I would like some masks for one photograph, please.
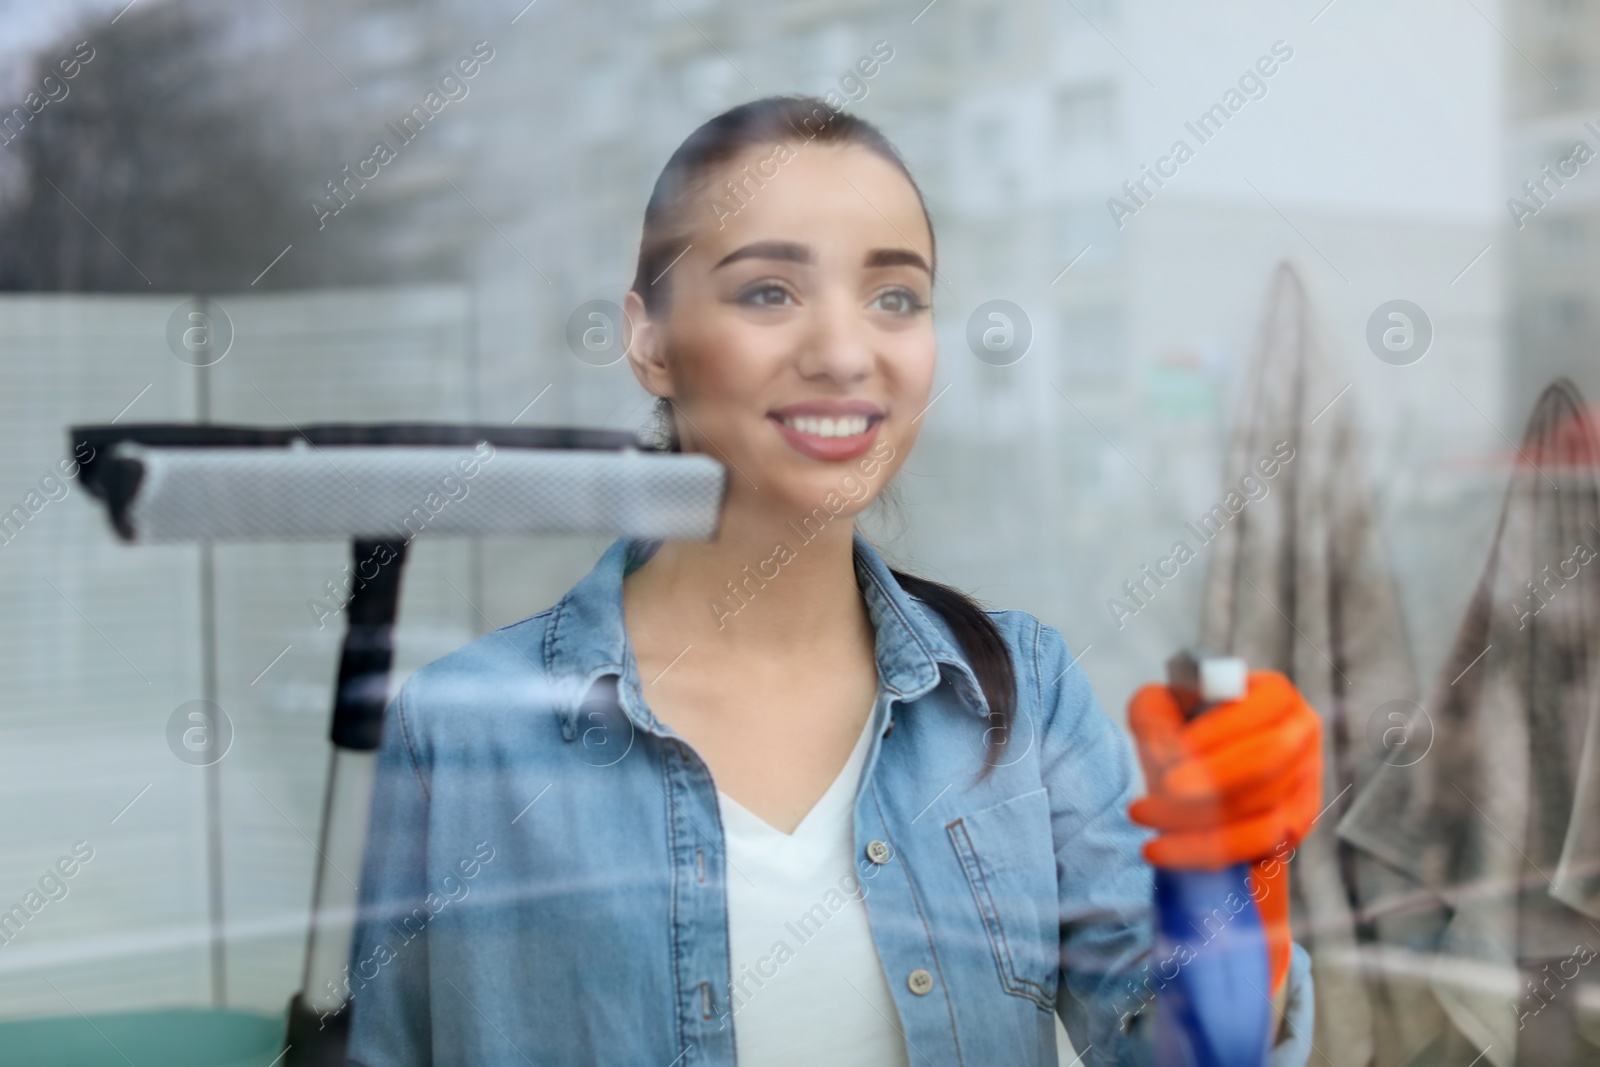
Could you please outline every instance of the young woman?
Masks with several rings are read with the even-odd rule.
[[[1058,632],[1021,611],[986,612],[958,591],[890,569],[853,523],[910,454],[935,378],[934,235],[919,191],[897,154],[873,126],[811,98],[767,98],[733,109],[698,128],[668,161],[646,209],[636,283],[626,297],[632,370],[659,402],[668,448],[711,454],[730,471],[718,533],[709,543],[618,541],[553,609],[484,637],[415,673],[390,707],[362,885],[363,913],[351,968],[351,1063],[731,1065],[1055,1064],[1057,1013],[1087,1064],[1147,1061],[1151,877],[1141,846],[1213,863],[1256,857],[1306,831],[1307,710],[1287,685],[1257,685],[1208,740],[1184,728],[1164,690],[1142,692],[1135,719],[1153,789],[1140,818],[1165,832],[1154,841],[1129,818],[1136,780],[1132,748],[1101,710]],[[1289,977],[1287,938],[1273,977],[1292,1005],[1273,1063],[1305,1062],[1310,990],[1302,953]]]

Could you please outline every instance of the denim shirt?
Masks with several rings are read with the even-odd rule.
[[[618,540],[554,608],[480,638],[414,673],[391,702],[380,752],[348,987],[353,1002],[348,1062],[367,1066],[461,1063],[515,1067],[604,1063],[674,1067],[735,1065],[723,832],[712,774],[700,755],[646,706],[623,616],[622,581],[660,542]],[[911,1062],[921,1065],[1056,1065],[1053,1015],[1058,1013],[1085,1064],[1151,1063],[1149,1007],[1160,980],[1150,966],[1152,876],[1139,851],[1148,834],[1126,816],[1138,782],[1128,738],[1104,715],[1059,632],[1020,611],[991,612],[1015,664],[1018,707],[1007,747],[987,753],[988,704],[953,635],[934,611],[902,590],[877,552],[857,533],[855,567],[874,628],[879,684],[871,714],[876,724],[854,807],[857,872],[839,890],[863,898]],[[1299,1067],[1309,1057],[1312,1015],[1308,957],[1295,945],[1288,1024],[1272,1056],[1273,1067]]]

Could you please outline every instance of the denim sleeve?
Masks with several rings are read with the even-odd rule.
[[[1058,630],[1038,623],[1033,660],[1032,694],[1022,690],[1024,708],[1030,695],[1035,696],[1042,779],[1049,793],[1059,891],[1061,971],[1056,1000],[1057,1012],[1084,1065],[1143,1065],[1153,1062],[1141,1010],[1148,1006],[1145,965],[1150,952],[1152,879],[1139,849],[1149,833],[1129,820],[1126,809],[1139,790],[1133,752],[1124,734],[1104,713]]]
[[[1158,979],[1150,969],[1152,877],[1140,849],[1152,832],[1133,823],[1126,812],[1141,789],[1131,740],[1105,714],[1059,632],[1039,623],[1033,662],[1042,777],[1050,796],[1059,891],[1061,969],[1056,1001],[1057,1012],[1084,1065],[1151,1065],[1150,1022]],[[1301,1067],[1309,1058],[1313,1010],[1309,957],[1297,943],[1290,970],[1287,1011],[1271,1058],[1271,1067]]]
[[[432,1063],[426,924],[430,916],[426,878],[429,806],[426,775],[414,749],[415,722],[408,717],[407,688],[403,687],[386,712],[384,733],[378,755],[370,823],[360,879],[359,911],[349,967],[352,1015],[347,1060],[351,1067],[424,1065]]]

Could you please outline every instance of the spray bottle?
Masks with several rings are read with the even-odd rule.
[[[1155,868],[1155,967],[1164,984],[1157,990],[1153,1040],[1158,1067],[1266,1067],[1270,1059],[1273,1016],[1269,999],[1270,969],[1265,930],[1250,887],[1250,863],[1241,863],[1218,870]],[[1187,649],[1167,661],[1169,684],[1186,718],[1193,719],[1216,704],[1245,696],[1248,672],[1244,660]]]

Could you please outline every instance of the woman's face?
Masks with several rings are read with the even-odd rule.
[[[918,420],[928,402],[937,357],[931,305],[932,237],[916,192],[896,166],[860,146],[807,144],[775,157],[771,148],[751,152],[719,168],[690,206],[692,228],[690,249],[668,269],[668,306],[652,319],[635,293],[628,294],[629,354],[636,374],[649,392],[672,399],[684,450],[706,453],[729,464],[729,498],[782,509],[785,519],[823,504],[830,493],[847,503],[842,515],[858,513],[900,466],[915,440]],[[742,207],[723,183],[745,179]]]

